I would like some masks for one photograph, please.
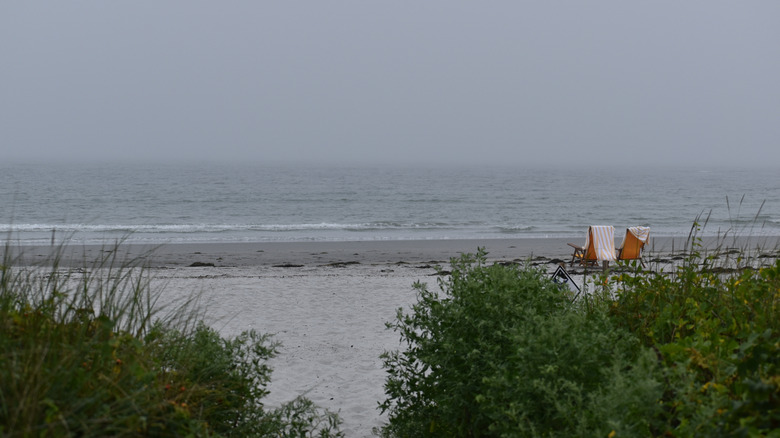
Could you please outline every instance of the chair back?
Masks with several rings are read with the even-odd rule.
[[[586,242],[584,260],[612,261],[616,260],[614,241],[614,226],[596,225],[598,226],[590,226]]]
[[[648,239],[650,230],[649,227],[630,227],[627,228],[619,256],[619,260],[633,260],[641,258],[641,252]]]

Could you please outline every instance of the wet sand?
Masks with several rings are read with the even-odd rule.
[[[492,261],[524,261],[537,258],[566,261],[571,259],[571,248],[566,243],[584,244],[584,235],[582,239],[560,238],[534,238],[450,240],[357,241],[229,243],[196,243],[156,245],[122,244],[119,252],[129,259],[142,258],[149,267],[185,267],[194,264],[212,264],[219,267],[277,266],[317,266],[341,263],[373,265],[407,263],[445,263],[462,253],[473,253],[483,247],[488,253],[488,259]],[[101,245],[83,245],[73,244],[62,248],[61,265],[66,266],[80,266],[93,261],[114,248],[113,244]],[[46,261],[57,246],[23,246],[11,248],[15,256],[20,254],[20,263],[25,264]],[[651,237],[647,249],[648,253],[669,253],[683,249],[685,238]],[[615,242],[619,244],[622,238],[618,237]]]

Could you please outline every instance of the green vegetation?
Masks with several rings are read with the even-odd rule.
[[[87,269],[60,269],[56,254],[49,268],[19,268],[7,255],[0,266],[0,437],[77,436],[84,437],[123,436],[322,436],[341,436],[338,417],[313,405],[308,399],[298,398],[277,409],[267,409],[262,402],[272,372],[266,362],[276,353],[277,344],[251,330],[233,339],[223,339],[212,329],[202,324],[196,298],[168,309],[158,305],[159,291],[150,290],[148,273],[135,261],[121,260],[116,247]]]
[[[483,251],[452,260],[452,277],[439,280],[439,291],[417,283],[418,301],[409,312],[399,310],[396,320],[389,324],[405,341],[405,350],[384,353],[383,358],[388,375],[385,385],[386,399],[380,406],[390,419],[381,432],[386,437],[645,437],[780,436],[780,262],[757,269],[713,270],[720,257],[716,251],[705,256],[697,251],[697,238],[692,238],[693,250],[673,274],[643,271],[636,263],[624,266],[616,276],[594,277],[597,288],[576,301],[567,290],[549,280],[546,274],[528,267],[487,265]]]
[[[672,276],[640,272],[619,275],[612,279],[616,285],[615,298],[609,302],[609,315],[616,325],[630,331],[647,347],[657,352],[667,380],[664,395],[658,402],[663,405],[666,428],[678,436],[780,436],[780,259],[760,268],[751,268],[740,255],[730,261],[738,263],[736,269],[724,269],[719,265],[724,254],[716,251],[704,256],[695,241],[692,253]]]

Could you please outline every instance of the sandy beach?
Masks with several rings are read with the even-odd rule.
[[[391,321],[399,308],[407,308],[415,302],[416,293],[412,286],[417,280],[437,289],[436,265],[445,265],[452,256],[485,248],[492,262],[529,262],[550,272],[571,258],[570,239],[500,239],[496,240],[451,240],[194,244],[174,244],[155,247],[140,245],[123,245],[119,253],[130,259],[142,257],[153,276],[152,286],[161,290],[163,302],[176,302],[195,293],[203,293],[207,323],[228,337],[250,329],[272,334],[281,345],[278,356],[271,363],[274,370],[267,404],[276,405],[303,394],[320,406],[339,413],[343,421],[343,429],[348,437],[372,436],[372,429],[381,426],[385,419],[376,408],[384,398],[383,387],[385,376],[379,356],[385,351],[400,348],[398,335],[385,328],[385,323]],[[62,248],[62,264],[77,267],[97,258],[111,246],[72,246]],[[645,259],[668,260],[684,247],[684,239],[654,238],[649,243]],[[21,264],[45,261],[53,247],[21,247],[13,250]],[[777,238],[759,242],[767,248],[777,248]],[[565,264],[572,273],[582,272]]]

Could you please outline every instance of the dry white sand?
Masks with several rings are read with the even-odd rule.
[[[400,348],[397,334],[385,328],[385,322],[393,320],[397,308],[412,305],[416,297],[412,284],[418,280],[429,283],[430,287],[437,287],[433,269],[407,266],[382,267],[376,266],[349,266],[351,267],[289,268],[251,267],[229,268],[180,268],[158,272],[155,281],[165,285],[163,299],[175,300],[203,291],[208,311],[207,322],[226,336],[233,336],[245,330],[254,329],[262,333],[271,333],[281,344],[278,356],[271,361],[273,372],[267,404],[273,406],[304,395],[320,406],[339,413],[344,422],[343,429],[348,437],[371,436],[372,428],[381,426],[383,418],[376,406],[384,398],[383,387],[385,376],[379,356],[383,351]]]

